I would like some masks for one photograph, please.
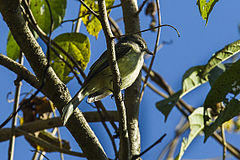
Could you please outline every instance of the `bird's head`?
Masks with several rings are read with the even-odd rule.
[[[138,45],[138,46],[142,52],[145,52],[143,53],[152,55],[154,54],[150,51],[149,51],[146,43],[144,39],[140,36],[136,34],[133,35],[128,35],[121,38],[118,42],[118,44],[125,43],[135,44]]]

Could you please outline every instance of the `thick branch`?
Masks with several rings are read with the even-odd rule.
[[[120,88],[121,79],[120,76],[120,72],[117,64],[115,50],[115,45],[112,32],[111,33],[110,23],[109,25],[107,14],[105,2],[104,0],[98,0],[99,9],[100,17],[101,22],[106,39],[107,44],[107,48],[109,55],[109,62],[113,76],[113,87],[114,91],[113,92],[115,99],[115,100],[119,114],[119,122],[120,142],[119,160],[126,160],[130,159],[129,152],[129,143],[127,126],[126,111]]]
[[[56,117],[58,118],[53,118],[45,120],[39,120],[32,122],[26,123],[21,126],[17,127],[16,128],[29,132],[33,133],[44,129],[48,129],[56,127],[60,127],[62,126],[62,122],[60,117]],[[99,112],[87,112],[83,113],[85,117],[88,122],[101,122],[101,118],[98,113]],[[12,130],[10,129],[12,128],[2,128],[4,129],[0,129],[0,142],[5,141],[10,139]],[[108,111],[108,115],[110,115],[103,120],[107,121],[111,121],[110,120],[114,121],[118,121],[118,113],[115,111]],[[19,133],[15,136],[17,137],[23,135]],[[107,118],[109,117],[110,119]]]
[[[46,79],[46,81],[42,90],[41,90],[57,107],[60,113],[62,113],[62,107],[66,105],[71,98],[67,88],[60,80],[55,73],[51,67],[45,73],[44,71],[47,65],[47,61],[43,52],[41,48],[35,39],[23,17],[21,13],[20,5],[20,1],[16,0],[8,1],[0,0],[0,11],[10,30],[14,38],[24,53],[28,61],[36,75],[38,79],[42,78],[44,72]],[[106,155],[102,148],[102,147],[94,133],[91,129],[80,110],[76,109],[73,117],[72,115],[67,126],[67,127],[83,151],[86,155],[88,159],[106,159]]]
[[[140,101],[139,100],[141,85],[141,71],[138,77],[134,83],[130,87],[125,90],[125,101],[127,113],[127,121],[128,129],[130,144],[130,152],[131,156],[140,154],[140,135],[138,122],[139,108]],[[138,18],[137,10],[138,12],[137,0],[121,0],[123,15],[126,34],[135,33],[139,31],[140,31],[139,16]]]

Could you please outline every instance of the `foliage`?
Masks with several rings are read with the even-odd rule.
[[[192,90],[209,81],[210,78],[211,82],[211,84],[222,74],[225,69],[221,69],[219,68],[224,67],[219,64],[221,63],[227,59],[233,56],[239,52],[240,50],[240,40],[237,41],[232,43],[228,45],[219,51],[214,54],[210,59],[206,65],[202,66],[196,66],[191,68],[187,70],[183,76],[182,85],[182,89],[171,96],[167,99],[165,99],[156,103],[156,107],[165,115],[165,120],[173,107],[175,106],[178,101],[178,99],[182,97],[186,94],[190,92]],[[181,93],[180,95],[178,94]]]
[[[181,145],[180,151],[178,155],[175,159],[178,160],[180,160],[182,157],[184,153],[196,136],[200,134],[204,128],[204,123],[203,114],[204,108],[202,107],[198,107],[200,108],[195,109],[189,117],[188,116],[190,128],[190,132],[187,139],[185,138],[183,138]]]
[[[83,70],[85,69],[90,58],[90,43],[88,38],[86,35],[79,33],[65,33],[56,37],[54,40],[57,44],[75,59]],[[68,83],[70,80],[74,78],[74,76],[70,76],[71,70],[66,64],[66,63],[61,60],[53,53],[52,52],[51,60],[51,64],[53,68],[58,76],[64,83]],[[62,54],[59,50],[59,53],[61,53],[61,55],[68,63],[72,64],[70,60],[68,59],[66,55]]]
[[[209,107],[210,108],[214,111],[212,112],[219,114],[219,115],[215,122],[210,127],[206,127],[205,134],[206,135],[205,140],[211,135],[213,131],[217,129],[217,127],[223,123],[223,122],[227,121],[236,116],[240,114],[239,109],[240,104],[238,98],[240,91],[240,74],[239,70],[240,66],[240,60],[238,60],[238,61],[232,64],[232,66],[221,75],[218,78],[214,83],[205,100],[204,104],[204,108],[206,111]],[[217,108],[217,103],[223,103],[223,110],[220,110],[220,112],[219,112],[219,108]]]
[[[30,5],[30,7],[35,19],[36,19],[37,23],[40,27],[45,33],[49,33],[50,29],[51,19],[48,6],[45,0],[31,0]],[[61,23],[63,19],[65,14],[66,4],[66,0],[50,0],[52,1],[48,1],[51,8],[53,19],[53,29],[56,29]]]
[[[82,17],[82,20],[83,22],[86,27],[89,34],[95,36],[97,38],[99,33],[102,28],[101,24],[97,17],[91,14],[87,8],[82,5],[81,6],[80,13],[80,17]],[[85,0],[84,2],[93,10],[96,12],[98,11],[98,5],[96,0]],[[106,9],[107,8],[111,7],[114,3],[114,0],[107,0],[105,1],[106,5]],[[111,10],[109,8],[108,11],[107,9],[108,13],[109,14]]]
[[[7,56],[12,59],[15,60],[17,60],[19,57],[20,53],[20,49],[18,45],[14,39],[10,31],[8,34],[7,45],[6,50],[7,48]]]
[[[197,0],[197,4],[199,8],[200,13],[203,19],[206,20],[206,24],[207,24],[209,16],[214,6],[218,1],[219,0],[209,0],[207,3],[207,0]]]
[[[224,61],[237,54],[240,50],[240,39],[226,46],[222,49],[216,52],[209,60],[206,65],[200,65],[189,68],[182,77],[182,89],[169,97],[156,103],[157,109],[164,114],[166,121],[172,109],[177,104],[178,100],[196,88],[207,82],[210,83],[211,89],[206,98],[203,106],[196,109],[188,118],[190,126],[190,132],[187,138],[183,138],[179,154],[176,158],[177,160],[181,159],[184,153],[196,136],[204,130],[205,136],[205,141],[215,131],[226,122],[229,123],[228,127],[230,131],[233,124],[237,127],[235,130],[239,130],[240,118],[240,104],[239,100],[240,86],[240,60],[234,63],[223,63]],[[79,66],[84,70],[89,62],[90,56],[90,42],[88,37],[81,33],[64,33],[57,36],[53,41],[55,42],[79,63]],[[71,73],[74,68],[73,63],[59,49],[55,48],[61,57],[73,67],[71,69],[52,50],[50,52],[50,63],[55,72],[62,81],[66,84],[75,77]],[[49,34],[50,26],[50,19],[51,19],[47,3],[43,0],[31,0],[30,8],[37,23],[46,34]],[[80,12],[80,16],[89,34],[95,36],[97,39],[102,27],[99,20],[83,5],[81,5]],[[28,114],[24,113],[25,115],[21,123],[28,123],[27,119],[36,120],[44,114],[50,112],[50,102],[44,98],[40,98],[41,101],[45,100],[45,105],[43,103],[36,105],[39,97],[35,97],[28,107],[32,110]],[[53,17],[53,30],[60,26],[65,14],[66,4],[66,0],[52,0],[49,1]],[[197,4],[202,17],[208,24],[208,19],[210,14],[218,0],[197,0]],[[9,31],[7,45],[7,56],[15,60],[19,58],[20,49]],[[42,131],[34,133],[36,137],[40,137],[52,144],[53,142],[57,146],[61,146],[58,138],[45,131]],[[93,10],[98,14],[98,7],[97,0],[85,0],[84,2]],[[38,150],[47,151],[54,151],[44,147],[34,141],[28,140],[28,142]],[[109,15],[114,2],[114,0],[106,0],[106,5]],[[66,149],[71,149],[67,141],[63,141],[63,147]],[[214,116],[209,124],[210,112]],[[46,106],[48,106],[48,111],[44,110]],[[233,117],[237,117],[234,122]],[[221,108],[217,108],[219,104]]]

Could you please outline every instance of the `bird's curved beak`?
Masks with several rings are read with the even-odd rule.
[[[143,49],[143,52],[144,50],[146,54],[153,55],[153,53],[147,49]]]

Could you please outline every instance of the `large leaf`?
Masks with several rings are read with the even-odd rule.
[[[209,92],[204,103],[204,107],[207,108],[211,108],[215,110],[215,108],[214,108],[217,103],[225,101],[226,99],[227,94],[229,94],[229,93],[235,96],[236,96],[239,94],[240,90],[240,60],[238,60],[238,61],[232,64],[232,66],[221,75],[219,77],[214,83],[212,86],[211,90]]]
[[[228,121],[234,117],[240,115],[240,101],[234,98],[232,99],[231,99],[229,103],[225,106],[225,109],[221,112],[217,118],[214,123],[209,126],[205,126],[204,133],[205,133],[205,137],[204,141],[206,141],[209,136],[211,136],[214,131],[225,122]]]
[[[54,40],[57,44],[61,47],[77,61],[78,61],[82,69],[85,69],[89,61],[90,53],[90,43],[88,37],[83,34],[79,33],[65,33],[56,37]],[[56,73],[59,77],[64,83],[67,83],[74,77],[69,75],[71,72],[70,68],[62,61],[52,52],[51,53],[51,60],[52,64],[51,64]],[[63,54],[59,51],[64,59],[71,64],[72,64],[70,60]]]
[[[234,42],[230,44],[229,44],[219,51],[214,54],[205,66],[203,73],[203,78],[207,74],[215,67],[219,64],[221,63],[227,59],[233,56],[240,51],[240,40]]]
[[[214,6],[218,0],[208,0],[208,3],[207,0],[197,0],[197,4],[199,8],[200,13],[203,19],[206,20],[206,25],[208,21],[208,18]]]
[[[49,33],[50,29],[50,23],[51,25],[50,16],[48,5],[47,5],[45,0],[31,0],[30,5],[31,10],[37,22],[37,23],[40,27],[45,33]],[[49,2],[53,17],[53,27],[54,29],[58,27],[61,23],[63,19],[65,14],[66,4],[66,0],[51,0],[47,2]]]
[[[188,147],[197,135],[203,130],[204,126],[203,111],[203,107],[198,107],[200,108],[195,109],[193,113],[188,117],[189,121],[190,128],[190,132],[187,139],[185,138],[183,138],[181,145],[180,151],[178,155],[175,159],[178,160],[180,160],[182,157],[184,153]]]
[[[240,114],[239,113],[238,108],[233,109],[230,107],[235,106],[236,108],[236,104],[240,104],[238,103],[240,102],[236,103],[235,98],[236,97],[240,94],[240,60],[238,60],[238,61],[232,64],[232,66],[221,75],[219,77],[214,83],[205,100],[204,104],[204,108],[206,111],[209,107],[210,108],[215,112],[213,113],[218,113],[219,108],[217,104],[221,103],[223,102],[226,106],[224,110],[220,113],[220,119],[216,122],[218,123],[214,123],[213,127],[211,127],[210,131],[206,131],[206,136],[205,141],[209,135],[220,125],[224,122],[228,120],[235,116]],[[231,114],[229,113],[232,112]]]
[[[83,5],[81,5],[80,11],[80,15],[82,18],[82,20],[87,29],[88,33],[96,37],[97,38],[99,33],[102,28],[100,21],[94,15],[90,14],[89,10]],[[97,0],[85,0],[84,2],[93,10],[97,12],[98,11],[98,7]],[[114,0],[106,0],[105,3],[107,8],[111,7],[114,3]],[[110,9],[108,9],[108,14],[110,13]]]
[[[12,32],[9,32],[7,42],[7,48],[6,46],[7,55],[8,57],[14,60],[17,60],[19,58],[20,52],[20,48],[13,37],[11,33]]]

